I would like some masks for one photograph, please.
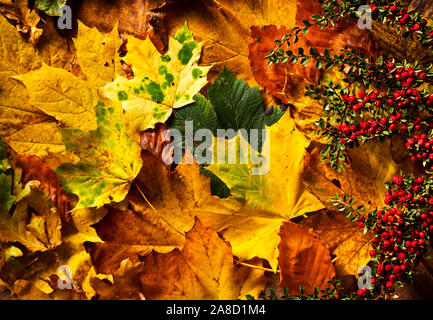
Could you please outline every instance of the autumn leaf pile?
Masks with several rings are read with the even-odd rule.
[[[166,1],[150,0],[118,1],[108,4],[104,1],[79,1],[71,6],[77,17],[72,31],[57,31],[53,17],[64,3],[60,1],[53,7],[39,0],[38,9],[27,7],[27,1],[0,1],[0,75],[0,285],[7,288],[12,298],[23,299],[244,299],[248,294],[255,297],[272,282],[272,273],[279,275],[279,286],[296,293],[301,283],[307,293],[312,293],[315,286],[325,290],[330,279],[358,276],[358,269],[368,263],[372,237],[333,209],[331,198],[335,193],[349,194],[371,208],[383,204],[386,183],[403,166],[389,142],[375,142],[350,151],[350,162],[343,173],[337,173],[320,160],[321,141],[314,131],[323,106],[304,96],[304,86],[324,77],[320,70],[288,64],[268,65],[264,57],[275,47],[274,41],[319,8],[313,1],[255,1],[253,6],[244,1]],[[214,144],[218,143],[216,129],[269,129],[269,137],[259,137],[259,152],[268,148],[270,170],[264,175],[253,175],[254,163],[198,165],[192,158],[201,141],[193,141],[192,151],[180,144],[184,163],[170,167],[163,162],[163,151],[170,128],[179,130],[184,138],[193,137],[197,129],[210,129],[214,134]],[[349,24],[328,30],[313,29],[300,45],[339,49],[346,44],[375,55],[377,49],[370,33]],[[223,142],[229,145],[249,138],[240,136]],[[186,121],[194,121],[194,131],[187,130]],[[61,266],[68,266],[70,273],[65,275]],[[72,285],[64,289],[69,277]]]

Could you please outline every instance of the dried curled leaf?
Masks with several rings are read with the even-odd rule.
[[[26,155],[16,155],[16,165],[22,169],[22,183],[26,184],[28,182],[35,179],[41,183],[40,187],[48,191],[52,202],[56,207],[59,215],[67,221],[70,221],[69,206],[69,200],[60,183],[57,174],[46,165],[39,157]]]
[[[12,2],[11,0],[4,0],[0,2],[0,11],[3,15],[9,19],[14,21],[17,23],[16,27],[18,31],[25,35],[32,44],[35,45],[37,41],[42,34],[43,30],[37,27],[40,20],[40,18],[36,11],[37,10],[30,10],[27,0],[16,0]]]
[[[351,150],[349,154],[351,161],[342,173],[338,173],[334,170],[326,163],[320,160],[320,147],[314,148],[311,153],[305,156],[305,170],[303,176],[303,182],[308,190],[314,195],[331,211],[334,207],[330,200],[335,193],[346,194],[354,198],[359,202],[363,202],[367,210],[371,210],[382,205],[384,200],[386,188],[384,183],[391,180],[392,176],[397,173],[399,168],[393,160],[390,150],[390,141],[383,142],[375,141],[361,146],[355,149]]]
[[[5,242],[18,242],[25,246],[31,252],[41,251],[42,252],[59,246],[61,242],[61,221],[56,209],[51,206],[48,193],[41,192],[37,190],[40,184],[38,181],[30,181],[17,196],[18,201],[11,215],[3,206],[0,206],[0,241]]]

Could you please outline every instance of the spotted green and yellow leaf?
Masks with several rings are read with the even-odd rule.
[[[115,81],[106,85],[103,90],[106,96],[112,100],[121,101],[124,110],[127,123],[134,131],[139,132],[153,127],[158,122],[165,122],[171,114],[173,108],[179,108],[194,102],[193,97],[207,82],[207,73],[211,67],[199,67],[197,63],[201,55],[202,44],[195,42],[192,34],[185,23],[183,28],[177,32],[175,37],[169,39],[169,51],[161,56],[149,38],[142,40],[132,37],[128,37],[128,53],[124,60],[131,66],[134,73],[134,78],[130,80],[119,75]]]
[[[76,164],[63,164],[56,171],[65,190],[70,193],[74,193],[79,196],[79,201],[75,209],[91,207],[100,207],[107,203],[120,201],[124,199],[132,182],[141,169],[142,161],[140,155],[140,147],[127,134],[120,107],[116,102],[108,105],[102,102],[98,102],[95,109],[98,125],[98,129],[84,132],[78,129],[63,129],[62,134],[67,150],[80,158],[80,162]]]

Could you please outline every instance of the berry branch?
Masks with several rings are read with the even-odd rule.
[[[425,168],[420,175],[403,174],[393,177],[392,182],[386,185],[384,207],[367,213],[364,206],[354,207],[355,199],[336,194],[332,200],[333,205],[366,232],[371,229],[375,235],[370,253],[371,282],[357,291],[358,298],[379,299],[390,299],[395,288],[416,277],[415,267],[427,254],[433,232],[433,93],[431,89],[433,82],[433,64],[423,66],[417,62],[399,61],[377,57],[368,57],[362,52],[345,47],[335,54],[328,48],[321,53],[315,48],[310,48],[308,55],[303,48],[298,48],[296,54],[289,48],[299,40],[298,34],[302,31],[305,35],[314,24],[322,28],[339,23],[343,20],[352,20],[360,16],[358,11],[361,1],[320,1],[322,14],[311,16],[314,23],[303,21],[304,27],[294,27],[292,33],[274,42],[278,45],[266,58],[269,63],[288,63],[306,66],[314,60],[316,69],[343,74],[342,83],[327,82],[307,85],[305,95],[322,103],[323,109],[322,117],[317,121],[318,135],[326,138],[327,142],[320,154],[323,161],[328,161],[331,167],[340,173],[345,168],[347,150],[376,139],[385,140],[398,133],[406,138],[406,147],[411,160]],[[399,1],[370,1],[369,5],[373,20],[395,30],[424,47],[431,49],[433,41],[433,29],[422,16],[406,7]],[[307,298],[318,299],[318,294]],[[271,300],[276,296],[270,293]]]

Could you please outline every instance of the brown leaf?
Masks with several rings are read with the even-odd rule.
[[[281,240],[279,247],[280,286],[288,288],[292,294],[299,294],[299,285],[303,285],[307,294],[312,294],[315,286],[321,289],[327,288],[327,281],[331,280],[335,275],[334,267],[331,262],[330,254],[328,249],[318,237],[314,235],[310,229],[305,229],[291,222],[285,222],[282,226],[279,233]]]
[[[24,155],[16,155],[16,165],[23,169],[23,174],[22,181],[24,184],[32,180],[36,180],[41,182],[40,188],[46,189],[49,193],[53,203],[57,208],[59,215],[66,221],[71,222],[71,217],[69,212],[69,201],[68,197],[60,184],[59,179],[56,173],[48,167],[48,166],[43,160],[36,156]]]
[[[263,271],[247,268],[243,266],[234,266],[232,253],[230,245],[219,237],[213,229],[203,227],[197,219],[194,228],[186,234],[186,241],[183,250],[176,249],[168,254],[160,254],[155,252],[143,258],[143,265],[140,270],[141,289],[146,299],[234,299],[243,298],[248,293],[255,295],[265,286],[267,281],[263,276]],[[255,287],[251,288],[250,282],[254,283]],[[244,288],[249,288],[249,292],[245,292]]]
[[[72,11],[77,13],[77,18],[90,27],[95,27],[102,32],[109,33],[118,21],[119,32],[124,32],[133,35],[138,38],[143,39],[148,35],[156,47],[161,52],[167,47],[168,37],[164,22],[164,14],[157,10],[166,2],[162,0],[121,0],[117,1],[103,0],[82,0],[73,2]]]
[[[284,34],[290,34],[292,25],[281,26],[269,25],[264,27],[256,26],[252,26],[251,31],[253,40],[250,44],[249,49],[249,57],[254,76],[258,83],[266,89],[268,93],[275,95],[285,103],[296,101],[303,97],[304,89],[307,82],[317,83],[320,77],[321,73],[315,66],[315,61],[311,61],[307,68],[299,64],[293,65],[290,62],[268,65],[265,57],[277,45],[272,41],[281,39]],[[323,54],[325,48],[334,49],[336,54],[346,45],[353,47],[364,52],[369,56],[377,51],[371,36],[365,31],[358,28],[356,24],[350,23],[342,23],[334,28],[329,27],[323,30],[316,26],[311,27],[308,36],[300,35],[299,40],[296,44],[291,44],[290,48],[296,55],[300,47],[307,49],[311,47],[316,48],[318,52]],[[321,12],[320,4],[311,0],[297,2],[296,25],[302,25],[302,20],[309,20],[312,14]],[[282,48],[285,50],[289,49],[285,44]]]
[[[38,42],[37,48],[41,57],[46,64],[53,67],[69,70],[72,68],[72,64],[75,57],[75,50],[71,39],[67,37],[60,35],[55,26],[55,20],[51,17],[49,17],[43,26],[43,33]]]

